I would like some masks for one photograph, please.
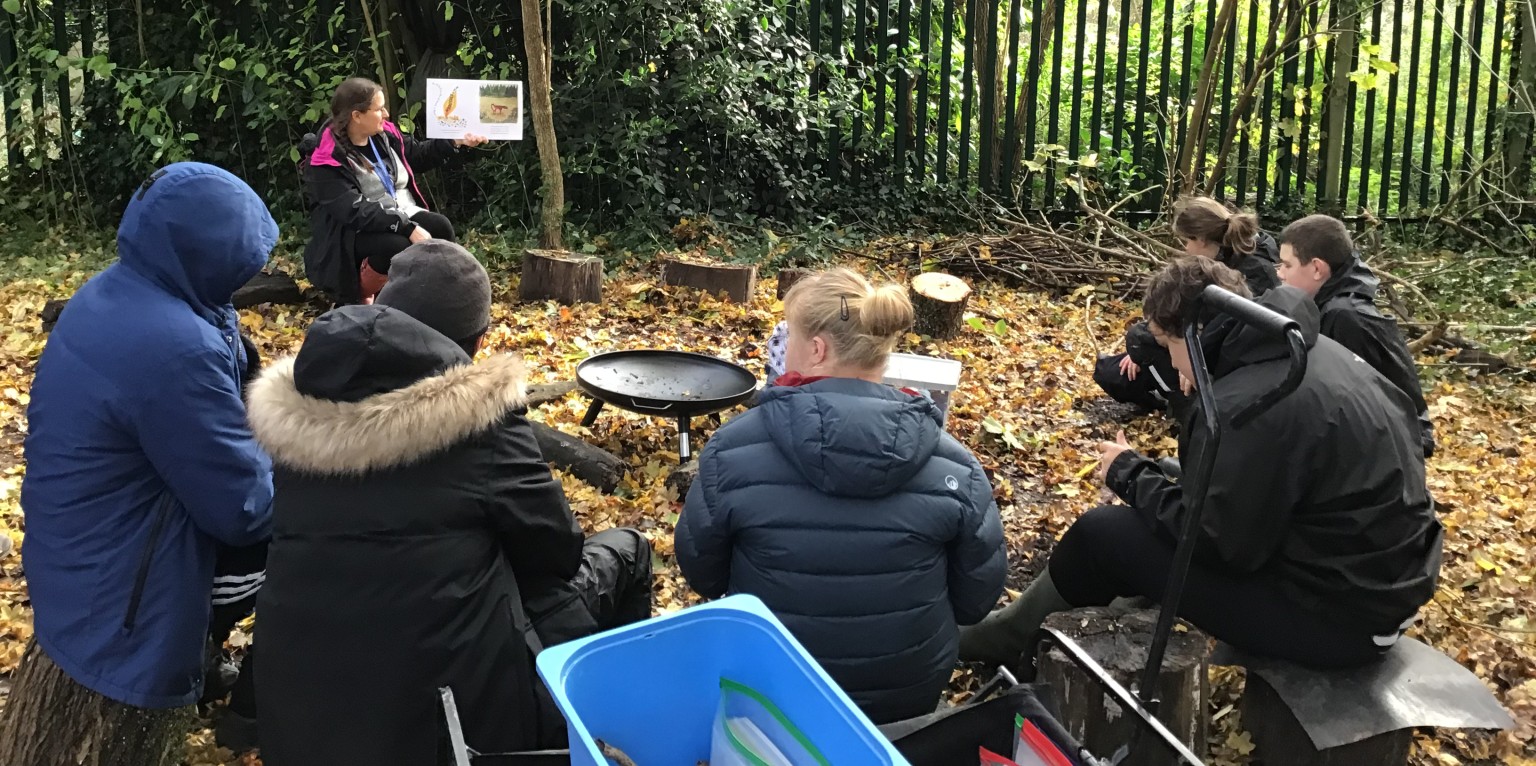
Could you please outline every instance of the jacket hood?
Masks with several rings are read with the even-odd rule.
[[[1206,348],[1213,377],[1218,378],[1238,368],[1266,361],[1286,358],[1289,354],[1289,345],[1285,339],[1264,334],[1252,327],[1223,314],[1210,323],[1210,330],[1203,334],[1203,346]],[[1320,315],[1316,304],[1297,288],[1282,285],[1267,292],[1257,303],[1297,321],[1306,345],[1309,349],[1315,344],[1320,332]]]
[[[492,426],[525,403],[525,371],[520,358],[500,355],[475,365],[454,342],[399,311],[380,306],[351,306],[331,311],[316,321],[297,357],[281,360],[265,370],[249,390],[249,420],[257,440],[276,462],[303,471],[325,475],[353,475],[405,465],[441,451]]]
[[[277,240],[278,228],[266,205],[245,182],[225,170],[206,164],[185,162],[170,165],[158,171],[133,192],[117,233],[118,255],[123,265],[184,301],[211,323],[220,324],[234,292],[262,270]]]
[[[1317,306],[1323,306],[1334,298],[1353,295],[1374,302],[1381,281],[1357,255],[1352,256],[1348,264],[1330,277],[1319,290],[1314,299]]]
[[[868,498],[888,496],[904,486],[937,449],[941,431],[939,414],[932,402],[885,385],[850,378],[828,378],[797,387],[771,386],[764,391],[759,406],[774,444],[807,481],[821,491],[836,496]]]

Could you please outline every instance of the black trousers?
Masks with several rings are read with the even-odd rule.
[[[239,547],[221,546],[216,560],[209,631],[209,667],[205,668],[205,699],[221,696],[225,691],[216,675],[223,656],[223,647],[236,624],[253,613],[258,592],[264,582],[268,543],[264,542],[249,546]],[[255,646],[251,645],[247,650],[235,683],[227,690],[230,694],[229,709],[247,717],[255,717],[254,677],[255,673]]]
[[[1191,564],[1177,614],[1207,633],[1244,651],[1322,668],[1349,667],[1368,663],[1385,652],[1368,632],[1341,627],[1289,599],[1272,579],[1235,574],[1197,561]],[[1052,581],[1063,598],[1075,607],[1107,605],[1117,597],[1139,596],[1161,601],[1172,564],[1175,542],[1168,534],[1153,529],[1135,509],[1125,506],[1102,506],[1086,512],[1066,532],[1047,562]]]
[[[372,269],[380,274],[387,274],[393,257],[411,245],[411,241],[407,235],[388,232],[369,232],[357,232],[354,244],[355,252],[360,265],[363,260],[367,260]],[[423,227],[435,238],[456,242],[456,234],[451,223],[446,217],[432,211],[422,211],[411,216],[411,220]]]
[[[1148,409],[1157,410],[1163,409],[1174,397],[1183,398],[1179,388],[1178,375],[1166,350],[1151,365],[1143,367],[1133,381],[1120,371],[1120,366],[1127,354],[1102,355],[1097,361],[1093,375],[1094,381],[1112,398],[1120,402],[1138,405]]]
[[[583,549],[583,563],[574,581],[589,611],[600,630],[607,630],[647,619],[652,616],[653,602],[652,551],[648,540],[636,529],[616,528],[597,533],[586,540]]]

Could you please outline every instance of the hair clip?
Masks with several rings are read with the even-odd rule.
[[[845,321],[849,320],[849,313],[848,300],[846,296],[841,296],[840,320]]]

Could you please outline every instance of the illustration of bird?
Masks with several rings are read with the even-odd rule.
[[[443,102],[443,120],[452,117],[457,105],[457,88],[455,88]]]

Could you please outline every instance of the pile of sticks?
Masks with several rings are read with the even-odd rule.
[[[1054,224],[1043,217],[1037,220],[995,219],[1005,229],[940,241],[921,257],[926,264],[951,274],[990,279],[1017,286],[1027,286],[1054,292],[1068,292],[1084,284],[1111,284],[1124,298],[1137,294],[1150,274],[1180,252],[1159,238],[1156,231],[1141,231],[1085,205],[1086,217],[1069,224]]]

